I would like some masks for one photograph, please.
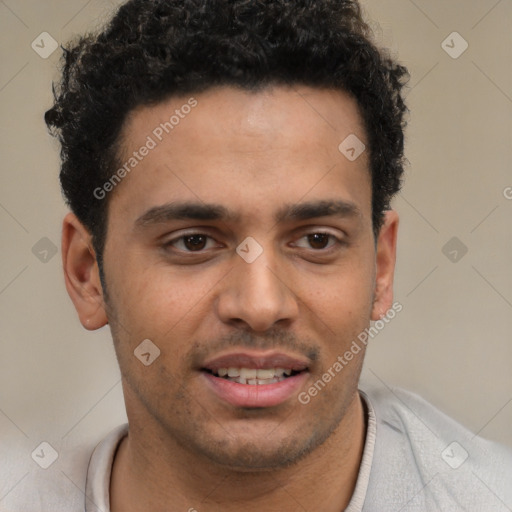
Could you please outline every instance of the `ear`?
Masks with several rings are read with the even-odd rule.
[[[399,222],[398,215],[395,210],[387,210],[385,214],[384,222],[380,230],[377,242],[376,255],[376,272],[374,300],[371,317],[374,321],[378,320],[385,315],[392,305],[393,297],[393,283],[396,258],[396,249],[398,226]]]
[[[96,255],[92,246],[92,237],[90,233],[74,214],[70,213],[64,218],[62,232],[62,255],[66,289],[78,313],[80,321],[87,330],[94,330],[104,326],[108,322]]]

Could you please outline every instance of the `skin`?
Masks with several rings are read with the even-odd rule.
[[[275,407],[239,408],[220,400],[204,383],[199,365],[207,359],[235,349],[265,351],[275,349],[308,361],[309,373],[299,392],[306,391],[350,346],[359,333],[391,307],[398,217],[388,210],[376,244],[371,222],[371,188],[367,152],[351,163],[337,148],[351,132],[366,142],[366,136],[356,102],[343,92],[305,87],[275,87],[252,93],[224,86],[196,95],[197,106],[164,138],[110,194],[104,263],[107,297],[102,288],[89,232],[72,213],[65,218],[63,228],[63,257],[67,288],[84,327],[94,330],[109,322],[120,367],[130,431],[116,454],[111,481],[111,507],[113,512],[195,510],[201,511],[318,510],[338,512],[348,506],[357,478],[366,433],[364,409],[357,390],[364,349],[305,406],[294,396]],[[122,133],[122,161],[143,144],[154,129],[189,99],[174,97],[155,106],[140,108],[130,114]],[[219,220],[174,220],[161,217],[144,223],[136,220],[153,208],[183,200],[223,205],[239,217]],[[284,204],[340,199],[353,205],[353,214],[276,221],[274,216]],[[247,236],[252,236],[264,251],[252,264],[243,260],[234,250]],[[133,354],[143,339],[150,339],[161,351],[159,358],[146,367]],[[191,232],[212,237],[195,239],[196,246],[179,237]],[[335,236],[310,240],[313,233],[327,233]]]

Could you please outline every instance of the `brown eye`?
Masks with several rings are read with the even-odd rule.
[[[204,249],[208,237],[201,235],[192,235],[188,236],[183,236],[184,245],[187,249],[191,251],[195,251]]]
[[[180,236],[170,241],[165,244],[166,247],[175,249],[179,252],[184,253],[191,253],[193,252],[198,253],[204,250],[210,249],[215,246],[215,240],[211,237],[202,233],[193,233]]]
[[[316,251],[328,250],[332,248],[336,245],[342,243],[337,237],[332,234],[323,232],[317,232],[308,234],[300,238],[300,239],[296,244],[296,246],[307,249],[312,249]]]
[[[312,234],[308,235],[308,241],[311,247],[315,249],[324,249],[326,248],[329,241],[330,235],[322,233],[314,233],[316,234]]]

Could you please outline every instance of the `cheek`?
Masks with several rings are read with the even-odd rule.
[[[216,272],[202,273],[200,278],[191,276],[190,269],[180,272],[161,264],[125,261],[124,265],[118,265],[110,275],[109,287],[112,291],[110,301],[114,315],[111,326],[116,328],[116,337],[123,342],[123,352],[132,352],[144,339],[150,339],[161,351],[161,361],[165,360],[171,347],[172,361],[177,361],[189,350],[190,346],[204,322],[210,321],[212,288],[219,279]]]
[[[301,297],[310,308],[317,313],[320,317],[335,334],[344,331],[351,327],[356,328],[360,327],[364,328],[369,321],[373,300],[374,284],[372,264],[369,260],[360,264],[344,265],[328,276],[324,276],[320,279],[310,278],[304,281],[301,287]]]
[[[122,374],[129,384],[131,389],[139,398],[152,396],[159,389],[167,390],[165,394],[178,393],[183,379],[183,369],[181,363],[186,351],[190,348],[189,343],[182,342],[192,340],[195,326],[189,319],[193,317],[194,305],[198,302],[201,291],[192,285],[173,284],[175,280],[170,278],[164,268],[155,273],[155,268],[137,266],[143,270],[135,273],[127,261],[124,267],[120,265],[112,272],[110,282],[112,293],[109,293],[113,317],[110,323],[116,351]]]
[[[107,275],[109,295],[120,321],[129,324],[136,329],[149,329],[159,331],[164,326],[159,326],[159,322],[165,323],[167,329],[185,313],[194,293],[193,287],[184,287],[178,279],[173,279],[168,270],[163,267],[159,268],[147,262],[127,259],[122,263],[111,265],[111,270]]]

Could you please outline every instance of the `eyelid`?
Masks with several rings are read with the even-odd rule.
[[[311,235],[318,234],[326,235],[335,240],[334,244],[328,246],[328,247],[321,249],[316,249],[310,248],[311,251],[318,253],[327,252],[334,249],[345,243],[345,241],[340,236],[322,228],[318,228],[304,233],[298,238],[295,240],[300,240]],[[308,249],[303,247],[298,247],[302,249]]]
[[[172,245],[180,241],[184,238],[188,236],[203,236],[209,240],[213,240],[217,243],[220,243],[213,236],[208,233],[204,229],[200,231],[196,229],[197,230],[193,230],[178,232],[180,234],[174,234],[173,238],[166,239],[163,244],[163,248],[173,247],[177,252],[191,254],[201,254],[205,253],[208,249],[203,249],[199,251],[187,251],[180,249],[176,249]]]

